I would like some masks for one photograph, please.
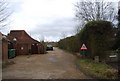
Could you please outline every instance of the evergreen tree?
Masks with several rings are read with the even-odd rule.
[[[116,34],[116,38],[114,48],[115,50],[118,49],[120,50],[120,8],[118,11],[118,25]]]

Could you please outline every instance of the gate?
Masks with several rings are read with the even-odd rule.
[[[38,45],[39,44],[35,43],[31,45],[31,53],[34,54],[38,54]]]

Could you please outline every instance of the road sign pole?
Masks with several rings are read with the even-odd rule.
[[[83,50],[83,58],[85,58],[85,50]]]
[[[84,59],[84,50],[82,50],[82,55]]]

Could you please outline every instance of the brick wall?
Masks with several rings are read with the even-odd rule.
[[[15,38],[18,40],[14,43],[13,41],[14,46],[15,50],[16,48],[17,55],[25,54],[29,54],[29,51],[30,49],[34,52],[38,54],[43,53],[44,53],[43,45],[39,42],[31,37],[23,30],[11,30],[10,34],[8,36],[9,40],[12,41],[14,40],[12,39]],[[37,51],[39,52],[35,52],[35,50]],[[34,45],[36,46],[31,46]]]

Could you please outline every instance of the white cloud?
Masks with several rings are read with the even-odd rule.
[[[11,30],[16,30],[20,29],[25,30],[29,33],[31,33],[31,36],[34,38],[38,39],[38,37],[43,38],[42,36],[44,36],[44,39],[47,41],[54,41],[59,40],[60,36],[62,32],[66,32],[67,35],[71,35],[73,34],[72,30],[73,32],[76,23],[73,20],[75,14],[74,13],[74,6],[75,2],[79,1],[81,0],[7,0],[12,3],[13,3],[14,8],[12,9],[16,10],[14,12],[9,19],[11,20],[11,23],[9,28],[2,30],[3,33],[8,33],[10,29]]]
[[[59,33],[62,33],[64,31],[68,31],[66,32],[72,31],[74,24],[72,24],[71,18],[74,18],[74,7],[73,3],[75,3],[75,0],[14,0],[14,2],[11,0],[10,1],[17,4],[14,5],[14,7],[15,11],[10,18],[12,22],[10,26],[11,26],[9,30],[18,30],[23,29],[27,31],[33,33],[30,35],[34,38],[37,38],[37,35],[43,35],[45,36],[45,40],[57,40],[61,37],[59,37]],[[66,21],[67,18],[71,20]],[[40,34],[39,32],[40,30]]]

